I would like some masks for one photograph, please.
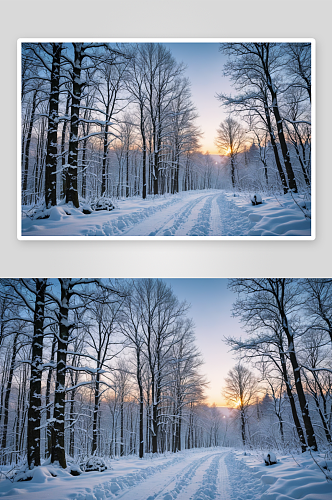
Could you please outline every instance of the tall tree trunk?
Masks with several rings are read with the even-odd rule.
[[[286,315],[282,313],[282,321],[283,329],[286,335],[288,342],[288,348],[289,356],[293,371],[295,381],[295,385],[301,410],[307,438],[307,444],[312,450],[317,451],[317,445],[314,431],[310,417],[309,412],[308,406],[302,384],[301,377],[301,370],[296,357],[294,344],[294,340],[293,336],[290,331]]]
[[[41,412],[41,381],[42,377],[43,351],[44,320],[45,298],[47,279],[36,279],[36,292],[34,316],[34,329],[31,350],[31,370],[28,415],[28,428],[27,433],[28,465],[30,469],[40,465],[40,446],[41,440],[40,436]]]
[[[101,191],[101,195],[102,195],[106,192],[107,166],[108,141],[108,131],[109,127],[108,123],[106,123],[105,127],[103,143],[103,149],[102,170],[102,178]],[[105,114],[107,122],[109,120],[109,107],[107,104]]]
[[[51,88],[49,100],[49,114],[48,121],[47,144],[47,148],[45,174],[45,201],[46,209],[56,205],[56,181],[57,159],[57,142],[58,120],[59,95],[60,73],[60,64],[62,45],[61,43],[53,43],[53,54],[51,74]]]
[[[146,158],[147,154],[146,147],[146,139],[145,135],[144,118],[144,109],[145,108],[141,107],[141,116],[140,125],[142,141],[143,148],[142,155],[142,171],[143,183],[142,198],[146,200],[147,194],[147,189],[146,168]]]
[[[7,441],[8,430],[9,412],[9,404],[11,392],[14,371],[16,359],[17,351],[17,341],[19,333],[18,331],[14,337],[13,341],[12,354],[9,370],[7,385],[5,393],[4,405],[3,412],[3,425],[2,444],[1,444],[3,456],[2,457],[3,463],[5,463],[4,458],[6,453]]]
[[[297,412],[296,406],[294,398],[291,387],[291,383],[288,375],[283,345],[280,343],[279,350],[279,354],[283,376],[285,383],[287,395],[291,408],[292,415],[295,427],[300,441],[302,452],[305,452],[307,448],[303,431]]]
[[[181,407],[179,411],[178,424],[178,451],[181,451],[182,448],[181,443],[181,438],[182,420],[182,411]]]
[[[100,374],[97,370],[96,377],[94,396],[94,402],[93,423],[93,428],[92,449],[92,454],[96,453],[97,448],[98,428],[98,424],[99,404],[99,400]],[[98,355],[98,361],[97,368],[99,371],[99,357]]]
[[[120,414],[120,456],[122,457],[124,454],[124,401],[123,392],[121,395]]]
[[[141,379],[141,372],[140,368],[137,368],[137,380],[139,388],[139,458],[143,458],[144,456],[144,402],[143,387]],[[138,362],[138,367],[140,367],[140,362],[139,355],[136,357],[138,357],[137,364]]]
[[[241,422],[241,435],[243,444],[245,447],[246,442],[245,425],[245,414],[244,409],[241,408],[240,412]]]
[[[74,458],[75,454],[75,437],[74,420],[75,400],[75,395],[76,391],[74,390],[72,391],[71,391],[70,412],[70,417],[69,419],[70,423],[70,427],[69,448],[69,453],[70,457]]]
[[[30,149],[32,133],[35,116],[37,96],[38,90],[36,89],[33,94],[31,111],[28,130],[25,146],[24,155],[24,167],[22,187],[23,202],[26,203],[27,201],[27,193],[28,175],[29,163]]]
[[[61,174],[62,180],[62,189],[64,197],[66,196],[67,182],[67,166],[66,168],[67,161],[67,156],[65,153],[65,147],[66,137],[67,125],[69,120],[65,119],[63,124],[61,138],[61,148],[62,170]],[[68,92],[66,102],[65,114],[68,118],[70,102],[71,94],[72,93]]]
[[[290,159],[290,155],[288,147],[285,138],[283,129],[283,125],[278,105],[277,96],[272,83],[270,75],[267,75],[267,85],[269,89],[271,95],[272,101],[272,107],[274,116],[276,121],[278,136],[280,144],[287,176],[289,189],[296,193],[297,193],[297,186],[293,170]]]
[[[79,143],[78,139],[79,123],[79,118],[81,95],[82,86],[81,79],[81,66],[84,53],[82,47],[82,43],[73,43],[74,51],[73,82],[73,86],[71,110],[71,127],[69,145],[69,159],[67,182],[66,199],[66,203],[72,203],[77,208],[79,207],[78,188],[78,153]]]
[[[316,406],[318,412],[321,420],[325,435],[327,441],[330,446],[332,443],[331,435],[329,430],[327,420],[326,422],[325,416],[322,412],[321,408],[320,407],[319,400],[316,393],[313,396]]]
[[[126,198],[130,197],[129,196],[129,144],[127,145],[126,156]]]
[[[69,329],[68,320],[69,310],[70,290],[69,279],[59,279],[61,287],[61,300],[59,320],[60,326],[59,331],[57,355],[56,374],[56,381],[54,403],[54,423],[52,439],[52,448],[51,463],[58,462],[62,468],[66,468],[65,445],[64,437],[65,427],[65,400],[66,392],[65,388],[66,368],[67,353],[69,336]]]
[[[52,379],[53,369],[52,365],[54,361],[57,339],[56,335],[54,335],[52,342],[51,354],[50,363],[51,365],[48,371],[46,386],[45,402],[46,406],[46,418],[47,426],[46,430],[47,440],[47,446],[46,455],[47,457],[51,456],[52,448],[52,437],[50,421],[51,417],[51,405],[50,401],[51,389],[51,383]]]
[[[310,187],[310,180],[307,173],[306,168],[306,167],[300,153],[299,148],[296,142],[293,143],[293,144],[299,161],[304,178],[305,182],[307,187]],[[304,149],[302,145],[302,152],[303,150]]]
[[[280,159],[277,145],[271,121],[270,113],[267,101],[264,100],[264,108],[267,126],[270,137],[272,147],[277,168],[279,175],[283,188],[284,194],[288,193],[288,187],[286,179],[281,163]]]
[[[152,428],[153,432],[152,437],[152,453],[157,453],[158,451],[158,420],[157,422],[158,417],[157,390],[155,385],[155,381],[154,376],[151,380],[152,394],[151,392],[152,408]]]
[[[233,156],[231,156],[231,176],[233,190],[235,187],[235,161]]]

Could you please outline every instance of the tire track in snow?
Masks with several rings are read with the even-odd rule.
[[[218,483],[219,487],[220,497],[223,500],[230,500],[230,487],[228,471],[225,461],[225,457],[229,454],[225,453],[222,458],[219,469],[218,476]]]
[[[174,235],[174,231],[188,218],[193,209],[206,195],[204,194],[195,199],[186,201],[177,211],[173,211],[176,206],[165,207],[164,213],[160,212],[154,214],[142,223],[141,227],[138,225],[134,227],[122,235],[137,235],[160,236],[170,236]],[[184,200],[179,199],[180,202]],[[165,220],[159,220],[163,218]]]
[[[188,499],[186,488],[183,492],[184,496],[178,497],[182,490],[191,484],[192,479],[196,476],[197,470],[207,462],[212,459],[215,454],[209,453],[200,458],[193,460],[179,471],[179,464],[176,464],[174,473],[172,473],[172,468],[160,473],[157,477],[149,478],[142,485],[132,488],[117,496],[119,498],[126,500],[175,500],[176,498],[186,500]]]
[[[176,500],[174,499],[182,500],[180,499],[186,500],[189,498],[191,488],[194,487],[194,491],[197,490],[197,485],[200,475],[205,472],[206,467],[206,463],[214,457],[214,453],[201,458],[190,464],[176,477],[176,481],[174,485],[171,490],[164,492],[165,487],[160,493],[153,497],[150,497],[146,500],[153,500],[157,499],[166,500]],[[195,476],[196,481],[192,482],[192,481]],[[201,471],[198,470],[203,468],[203,470]]]
[[[227,198],[224,193],[221,193],[216,200],[219,207],[219,212],[220,210],[222,236],[243,236],[247,235],[251,227],[251,224],[246,214],[244,214],[242,209],[238,207]]]
[[[218,236],[222,235],[222,229],[221,214],[217,199],[222,195],[217,195],[213,197],[211,211],[210,232],[210,236]]]
[[[201,210],[200,205],[204,206],[206,202],[206,195],[204,195],[194,201],[196,203],[188,204],[186,209],[181,213],[177,214],[173,223],[172,226],[163,231],[163,235],[166,236],[172,235],[176,236],[180,236],[189,235],[189,233],[195,223],[197,219],[197,214],[199,214]]]
[[[209,235],[210,229],[210,223],[212,203],[213,196],[210,195],[205,202],[204,205],[198,214],[196,222],[192,229],[188,232],[188,236],[205,236]]]
[[[235,455],[232,452],[227,455],[225,462],[226,466],[232,472],[229,476],[230,491],[229,500],[260,500],[264,489],[260,477],[256,475],[251,468],[241,460],[236,459]]]
[[[221,465],[225,466],[224,461],[225,452],[214,457],[209,467],[204,475],[201,485],[199,488],[191,498],[191,500],[229,500],[228,489],[227,475],[224,475],[227,474],[227,470]]]
[[[104,235],[109,236],[123,236],[129,234],[132,230],[134,225],[134,234],[137,226],[142,223],[146,224],[146,219],[148,219],[152,216],[167,209],[172,206],[178,204],[176,203],[181,203],[182,200],[178,198],[174,198],[156,206],[151,206],[138,210],[135,212],[117,217],[115,220],[109,221],[105,224],[100,229]],[[86,235],[91,236],[95,234],[91,231]]]
[[[163,474],[167,473],[166,477],[173,476],[171,472],[173,468],[177,469],[185,457],[181,456],[177,456],[161,465],[152,466],[121,476],[114,477],[110,481],[102,483],[94,487],[91,498],[75,496],[74,500],[103,500],[106,498],[115,499],[125,498],[129,500],[146,500],[145,486],[140,485],[144,483],[160,484],[160,479]],[[138,488],[138,493],[133,498],[133,492]]]

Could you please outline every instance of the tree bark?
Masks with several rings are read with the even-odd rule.
[[[60,73],[60,64],[62,45],[61,43],[53,43],[53,54],[51,74],[51,88],[49,100],[49,113],[47,139],[47,148],[45,174],[45,201],[46,209],[56,205],[56,180],[57,158],[57,142],[58,120],[59,95]]]
[[[281,164],[278,150],[271,122],[270,114],[268,106],[266,101],[264,101],[264,108],[266,120],[267,127],[269,132],[271,143],[273,151],[276,164],[281,182],[283,187],[284,193],[285,195],[288,191],[288,187],[285,175]]]
[[[52,425],[50,425],[51,413],[51,405],[50,401],[51,387],[51,383],[53,371],[53,367],[51,366],[48,371],[46,386],[45,405],[46,403],[46,416],[47,426],[46,430],[47,440],[47,448],[46,453],[47,457],[51,456],[52,448],[52,440],[51,431]],[[52,343],[51,357],[50,360],[51,365],[53,364],[54,360],[57,341],[56,335],[54,335]]]
[[[68,319],[69,311],[70,289],[69,283],[70,279],[59,279],[61,287],[61,300],[59,320],[60,325],[58,343],[57,355],[56,378],[54,405],[54,423],[52,441],[52,448],[51,463],[58,462],[62,468],[66,468],[65,445],[64,439],[65,423],[65,398],[66,394],[65,385],[67,352],[69,336],[69,328]]]
[[[66,196],[67,182],[67,169],[66,165],[67,161],[67,156],[65,153],[65,148],[66,134],[68,121],[69,120],[65,119],[63,124],[61,138],[61,150],[62,166],[62,170],[61,174],[62,178],[62,189],[64,197]],[[68,92],[66,102],[66,106],[65,113],[66,117],[68,116],[70,103],[70,96],[71,98],[70,92]]]
[[[143,183],[142,198],[146,200],[147,194],[147,190],[146,169],[146,139],[145,135],[144,118],[144,109],[142,105],[141,107],[141,113],[140,126],[142,141],[143,148],[142,155],[142,171]]]
[[[24,157],[24,169],[22,187],[23,202],[26,203],[27,201],[27,192],[28,176],[29,162],[30,148],[32,133],[33,125],[35,117],[36,106],[37,96],[38,90],[36,89],[33,94],[31,111],[28,130],[27,136],[25,144]]]
[[[138,353],[137,355],[137,369],[137,380],[139,388],[139,458],[143,458],[144,456],[144,402],[143,387],[141,378],[140,357]]]
[[[103,150],[102,171],[102,176],[101,195],[103,195],[106,191],[106,181],[107,175],[106,171],[107,167],[107,163],[108,143],[108,134],[109,126],[107,122],[105,126],[105,127],[103,143]],[[105,116],[107,121],[109,120],[109,105],[107,105],[106,108]]]
[[[2,450],[3,454],[2,458],[4,464],[5,463],[4,458],[6,453],[7,441],[8,428],[9,414],[9,403],[15,365],[17,352],[17,341],[19,333],[18,331],[14,337],[13,341],[12,354],[9,371],[7,385],[5,393],[4,405],[3,412],[3,423],[2,446]]]
[[[92,449],[92,454],[96,453],[97,448],[98,428],[98,424],[99,402],[99,393],[100,379],[100,375],[99,371],[97,371],[96,376],[95,388],[94,397],[94,402],[93,423],[93,428]],[[99,356],[98,359],[97,369],[99,369]]]
[[[289,356],[294,375],[296,389],[301,410],[307,438],[307,444],[312,450],[317,451],[317,445],[314,431],[310,417],[307,403],[301,379],[300,366],[299,366],[295,352],[294,339],[288,325],[287,317],[283,308],[283,298],[279,299],[278,296],[278,307],[280,312],[282,328],[287,338]],[[284,291],[285,284],[281,283],[281,291],[283,297]]]
[[[266,67],[264,67],[267,80],[267,85],[271,95],[272,101],[272,107],[274,116],[276,121],[278,136],[280,144],[287,176],[288,180],[288,188],[297,194],[297,186],[293,170],[290,159],[290,155],[284,134],[282,121],[278,105],[277,97],[269,72]]]
[[[29,470],[40,465],[40,447],[41,439],[40,435],[41,413],[41,387],[43,355],[44,316],[45,302],[45,295],[47,279],[36,279],[36,291],[34,317],[34,330],[31,349],[31,370],[29,398],[28,419],[27,440],[28,462]]]
[[[285,382],[287,395],[291,408],[292,415],[295,427],[300,441],[302,452],[305,452],[307,448],[305,439],[302,427],[298,416],[295,402],[291,387],[291,385],[288,374],[287,369],[285,356],[284,351],[282,344],[279,347],[279,353],[281,364],[283,376]]]
[[[84,51],[83,53],[82,43],[73,43],[74,49],[73,81],[73,86],[71,110],[71,126],[69,146],[69,160],[67,180],[66,203],[72,203],[74,207],[79,208],[78,189],[78,153],[79,143],[78,138],[80,105],[82,88],[81,77],[81,68]]]

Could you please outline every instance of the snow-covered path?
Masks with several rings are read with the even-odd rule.
[[[227,473],[223,467],[221,470],[221,462],[224,464],[223,460],[226,452],[218,453],[205,453],[198,458],[192,455],[192,460],[173,465],[148,481],[144,485],[139,485],[129,490],[118,497],[124,500],[152,500],[156,499],[171,500],[189,500],[187,499],[197,500],[202,497],[201,493],[205,490],[209,490],[214,492],[214,496],[209,496],[206,498],[211,498],[228,500],[227,488],[228,484],[225,480],[227,477]]]
[[[136,197],[116,201],[117,207],[111,211],[102,211],[86,214],[67,205],[59,204],[48,211],[49,218],[36,220],[28,217],[28,207],[25,207],[22,220],[22,238],[49,237],[142,237],[170,238],[179,237],[242,237],[270,236],[311,237],[311,220],[300,207],[310,205],[299,195],[296,204],[290,194],[281,197],[268,196],[264,198],[262,205],[252,206],[248,193],[235,193],[213,189],[207,190],[183,192],[179,194],[151,197],[145,200]]]
[[[173,454],[146,456],[143,460],[133,455],[109,461],[109,468],[102,472],[87,472],[75,477],[57,466],[45,465],[33,469],[33,477],[31,481],[13,482],[7,479],[0,480],[0,499],[23,500],[175,500],[330,500],[332,496],[332,482],[326,478],[331,478],[332,460],[327,460],[324,454],[316,453],[315,462],[310,452],[299,454],[294,458],[293,454],[277,457],[277,463],[268,467],[264,464],[263,451],[245,452],[228,448],[218,447],[212,448],[186,450]],[[3,472],[8,471],[8,467],[4,467]]]
[[[228,471],[224,458],[229,455],[230,450],[223,448],[214,449],[193,450],[172,454],[140,460],[135,457],[130,457],[116,461],[112,461],[112,470],[101,472],[89,472],[77,477],[72,476],[57,469],[58,477],[52,477],[45,466],[40,468],[37,478],[31,481],[11,483],[7,481],[0,482],[0,498],[4,498],[32,500],[84,500],[102,500],[111,499],[134,500],[200,500],[204,499],[223,500],[233,500],[229,487]]]
[[[222,190],[207,190],[205,191],[192,191],[170,196],[151,198],[146,200],[136,199],[122,200],[118,202],[118,208],[110,212],[100,212],[84,215],[78,211],[72,210],[72,215],[68,216],[60,206],[53,208],[49,219],[37,220],[32,220],[26,217],[22,220],[22,236],[29,236],[158,236],[245,236],[252,225],[243,209],[238,207]]]

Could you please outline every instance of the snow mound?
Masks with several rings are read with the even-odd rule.
[[[106,198],[102,198],[91,204],[92,209],[96,211],[101,211],[105,210],[106,211],[110,211],[115,209],[115,207],[113,203],[110,199]]]
[[[264,461],[266,466],[272,465],[277,463],[277,459],[275,453],[271,452],[268,452],[264,457]]]
[[[50,466],[46,466],[42,466],[34,467],[33,469],[29,469],[26,467],[22,468],[13,478],[14,482],[30,481],[33,483],[45,483],[52,478],[56,477],[58,475],[54,467]]]
[[[252,205],[254,205],[255,206],[263,203],[261,195],[257,194],[255,194],[251,196],[251,201]]]
[[[100,457],[95,457],[95,456],[90,458],[86,461],[80,464],[80,468],[86,472],[97,471],[102,472],[108,469],[104,459]]]

